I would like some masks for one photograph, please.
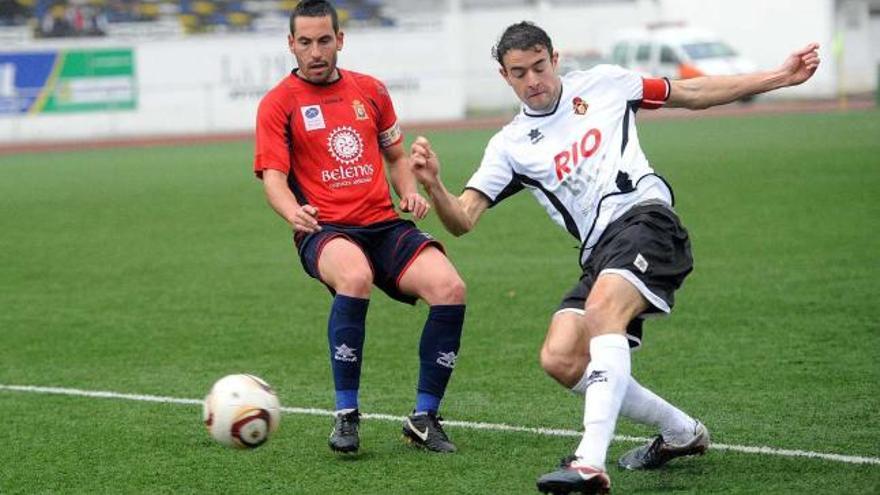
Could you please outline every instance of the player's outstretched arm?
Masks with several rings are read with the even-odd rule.
[[[440,164],[437,156],[431,148],[430,142],[420,135],[413,144],[411,158],[413,170],[417,180],[421,183],[431,200],[438,215],[446,229],[455,236],[460,236],[472,230],[482,214],[489,206],[489,201],[482,195],[472,190],[465,190],[461,197],[456,197],[448,191],[439,176]]]
[[[294,197],[287,184],[287,174],[278,170],[270,169],[264,169],[263,174],[264,189],[268,203],[279,215],[287,221],[296,232],[312,233],[322,230],[317,220],[318,209],[310,205],[300,205]]]
[[[816,71],[820,63],[817,43],[811,43],[790,55],[778,70],[730,76],[708,76],[672,81],[668,100],[666,106],[693,109],[702,109],[731,102],[754,95],[786,87],[798,85],[809,79]]]

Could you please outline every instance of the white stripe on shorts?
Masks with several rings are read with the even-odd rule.
[[[650,303],[668,315],[672,311],[667,302],[649,290],[645,284],[635,275],[631,271],[623,269],[613,269],[609,268],[601,271],[599,275],[610,273],[621,276],[631,283]]]

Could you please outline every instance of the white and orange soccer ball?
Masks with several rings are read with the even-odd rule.
[[[245,374],[236,374],[223,377],[214,384],[204,401],[203,410],[203,420],[212,437],[223,445],[238,448],[255,448],[265,443],[273,432],[277,430],[280,422],[280,404],[277,396],[269,384],[256,376]]]

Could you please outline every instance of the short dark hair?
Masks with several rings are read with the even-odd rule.
[[[495,45],[492,49],[492,55],[503,68],[503,58],[506,53],[511,50],[528,50],[537,47],[542,47],[546,48],[549,54],[553,55],[553,48],[551,39],[544,30],[533,23],[528,21],[523,21],[507,27]]]
[[[294,35],[295,19],[300,16],[307,17],[320,17],[331,16],[332,26],[335,33],[339,33],[339,26],[338,15],[335,7],[326,0],[302,0],[297,5],[291,14],[289,23],[290,25],[290,33]]]

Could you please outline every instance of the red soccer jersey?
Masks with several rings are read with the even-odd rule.
[[[381,149],[400,143],[402,136],[390,97],[383,84],[370,76],[339,69],[340,78],[330,84],[316,85],[291,74],[265,95],[258,108],[254,170],[260,178],[264,169],[275,169],[288,174],[288,182],[298,202],[318,208],[318,222],[360,226],[399,218],[394,208],[385,174]]]

